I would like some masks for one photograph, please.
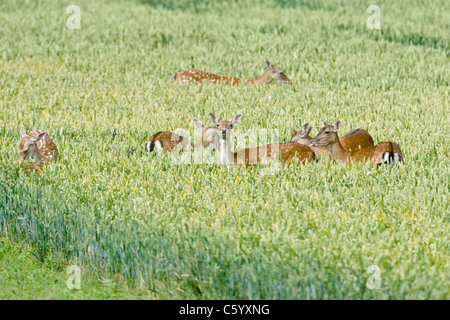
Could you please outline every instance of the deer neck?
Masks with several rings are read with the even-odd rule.
[[[304,142],[302,141],[300,144],[307,146],[309,146],[311,143],[312,137],[308,135],[302,138],[302,140],[306,141]]]
[[[247,80],[246,79],[245,84],[250,86],[253,85],[259,85],[270,82],[270,81],[266,80],[268,79],[268,74],[270,71],[271,70],[266,70],[264,73],[255,79],[253,80]]]
[[[233,164],[234,160],[234,154],[231,150],[230,141],[228,134],[226,138],[225,137],[224,139],[222,134],[220,141],[220,160],[222,165],[227,166]]]
[[[340,161],[346,163],[348,159],[350,156],[350,152],[349,152],[343,148],[339,140],[339,138],[338,138],[332,143],[327,145],[333,159],[337,161]]]

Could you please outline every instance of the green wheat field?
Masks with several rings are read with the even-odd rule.
[[[450,150],[450,6],[448,1],[350,1],[276,0],[179,1],[171,0],[100,1],[6,0],[0,4],[0,299],[77,299],[81,298],[142,299],[450,299],[450,215],[449,210]],[[182,129],[194,140],[200,136],[193,123],[194,117],[210,127],[209,111],[228,121],[238,113],[244,114],[236,130],[277,130],[279,142],[289,142],[292,129],[310,121],[315,136],[323,120],[329,123],[341,120],[341,136],[351,129],[365,128],[377,142],[394,141],[401,146],[406,163],[395,168],[355,164],[350,167],[327,159],[314,164],[282,166],[270,175],[260,166],[230,170],[217,163],[181,163],[175,155],[146,153],[143,143],[156,132]],[[292,81],[290,86],[267,85],[255,87],[204,84],[196,86],[172,82],[174,72],[188,67],[252,80],[265,71],[264,57],[281,68]],[[61,157],[57,162],[46,166],[44,174],[25,174],[16,158],[21,123],[29,130],[44,129],[58,146]],[[72,264],[81,267],[81,289],[68,289],[66,269]],[[366,24],[371,3],[381,8],[381,29],[369,29]],[[74,3],[81,9],[80,29],[71,29],[66,25],[72,14],[65,11]],[[371,266],[379,267],[379,286],[371,287]],[[137,148],[131,157],[116,157],[111,151],[111,145],[122,152]]]

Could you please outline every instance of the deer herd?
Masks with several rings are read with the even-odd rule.
[[[234,153],[231,149],[231,136],[232,130],[241,120],[243,114],[238,114],[231,120],[220,120],[211,112],[210,118],[214,126],[206,127],[199,121],[194,119],[194,125],[202,133],[198,141],[192,142],[187,138],[171,132],[160,131],[151,136],[149,140],[145,142],[145,152],[155,151],[159,154],[163,152],[180,152],[187,148],[202,149],[211,145],[218,154],[221,165],[234,168],[241,166],[249,167],[254,164],[264,164],[269,159],[281,162],[315,163],[320,158],[331,158],[345,164],[351,161],[358,162],[369,161],[373,165],[389,164],[393,166],[403,161],[403,156],[398,144],[391,142],[381,142],[375,145],[372,137],[365,129],[356,129],[339,138],[340,120],[333,125],[324,122],[317,135],[313,139],[310,135],[312,128],[307,122],[300,130],[292,130],[290,142],[265,145],[241,149]],[[44,164],[57,160],[59,153],[56,145],[45,131],[34,130],[27,133],[23,124],[20,131],[21,139],[17,148],[19,160],[24,160],[23,167],[26,172],[43,172]],[[245,80],[232,76],[218,75],[195,69],[182,70],[174,74],[173,80],[178,82],[200,84],[205,81],[216,84],[237,85],[243,84],[247,86],[268,84],[274,81],[278,84],[290,84],[291,81],[278,66],[272,65],[269,60],[265,58],[266,71],[260,76],[253,80]],[[134,149],[127,153],[128,157],[134,153]],[[112,146],[113,154],[120,155]],[[34,163],[29,161],[34,158]]]

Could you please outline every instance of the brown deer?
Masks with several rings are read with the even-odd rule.
[[[323,146],[327,146],[334,160],[340,161],[346,163],[350,160],[357,162],[370,161],[372,165],[380,165],[384,163],[390,163],[394,166],[399,162],[403,162],[403,156],[398,144],[391,142],[381,142],[375,146],[365,147],[351,151],[344,149],[340,141],[337,133],[340,127],[340,121],[337,121],[334,126],[323,122],[324,126],[320,129],[318,134],[311,141],[311,147]]]
[[[374,142],[372,137],[366,130],[362,129],[356,129],[349,132],[344,136],[339,139],[341,144],[344,149],[350,151],[355,150],[359,148],[368,147],[374,146]],[[307,122],[301,130],[297,130],[293,129],[291,133],[291,142],[299,143],[306,146],[310,146],[312,137],[310,135],[312,128]],[[327,158],[331,156],[330,152],[327,146],[320,146],[316,147],[311,147],[315,154],[323,156]]]
[[[40,130],[36,130],[26,133],[25,127],[22,124],[20,133],[22,138],[19,143],[17,148],[18,152],[18,160],[27,160],[35,158],[36,162],[42,163],[55,161],[59,155],[58,150],[54,142],[50,138],[46,132]]]
[[[231,130],[239,123],[242,116],[241,114],[234,117],[232,121],[225,121],[227,120],[218,121],[218,118],[214,114],[210,113],[211,120],[216,124],[217,130],[215,131],[216,137],[220,144],[219,150],[220,152],[220,161],[225,166],[230,166],[234,168],[244,165],[248,167],[253,164],[262,163],[267,159],[271,158],[278,161],[291,162],[296,159],[302,162],[316,162],[316,157],[313,151],[308,147],[303,146],[297,143],[285,143],[268,145],[242,149],[236,152],[231,152],[230,139]]]
[[[189,146],[195,149],[206,148],[211,142],[215,148],[217,146],[214,140],[213,131],[217,128],[211,127],[206,127],[198,120],[194,119],[195,126],[198,130],[202,132],[201,137],[194,143],[190,142],[187,138],[180,136],[171,132],[160,131],[153,135],[145,144],[145,151],[150,152],[156,150],[158,154],[162,151],[167,152],[171,152],[175,150],[180,150],[184,149]]]
[[[200,84],[204,81],[216,84],[220,83],[224,83],[228,85],[239,85],[242,81],[246,86],[268,84],[274,81],[279,84],[290,84],[291,81],[278,66],[272,65],[270,61],[266,58],[264,59],[267,70],[260,76],[253,80],[245,80],[232,76],[219,75],[195,69],[187,69],[176,72],[173,77],[174,80],[179,82]]]

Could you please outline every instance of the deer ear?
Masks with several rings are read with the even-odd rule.
[[[292,138],[297,135],[297,131],[294,129],[292,129],[291,134],[291,138]]]
[[[273,66],[270,61],[266,58],[264,58],[265,64],[268,69],[272,71],[276,71],[275,70]]]
[[[26,130],[23,124],[22,123],[20,131],[21,137],[24,137],[26,134]]]
[[[242,114],[238,114],[238,115],[234,117],[232,121],[232,125],[234,126],[239,123],[240,119],[241,121]]]
[[[312,126],[309,125],[309,123],[307,123],[303,126],[302,130],[302,134],[301,132],[302,137],[305,137],[309,135],[312,129]]]
[[[198,130],[203,131],[203,127],[204,128],[202,123],[199,121],[195,119],[194,118],[194,122],[195,126]]]
[[[325,121],[321,120],[323,127],[327,126],[327,123]]]
[[[31,143],[35,143],[39,141],[43,138],[46,133],[47,132],[43,132],[41,133],[33,139],[32,138]]]
[[[334,124],[334,128],[333,131],[336,132],[340,129],[340,121],[337,121],[335,125]]]
[[[210,113],[210,118],[214,124],[219,125],[217,117],[212,113]]]

